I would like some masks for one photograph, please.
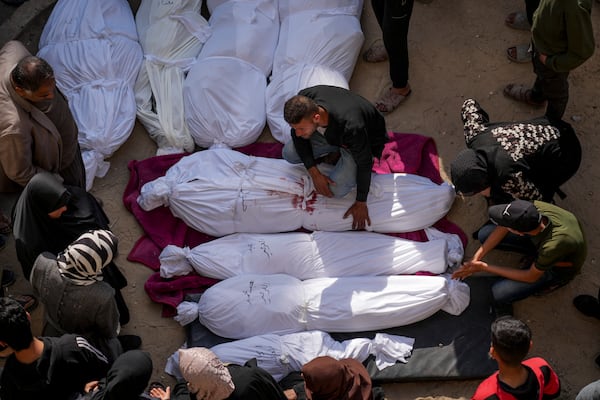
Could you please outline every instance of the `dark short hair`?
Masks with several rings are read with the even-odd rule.
[[[505,316],[497,319],[492,323],[491,332],[492,345],[499,358],[505,363],[510,366],[516,366],[522,362],[529,352],[532,334],[530,328],[523,322],[510,316]]]
[[[30,92],[35,92],[47,81],[54,78],[54,72],[51,66],[44,59],[34,56],[27,56],[21,60],[11,72],[11,77],[12,81],[15,86]]]
[[[315,114],[319,112],[318,106],[311,98],[301,95],[297,95],[287,100],[284,106],[284,117],[285,121],[289,124],[295,124],[299,123],[302,119],[307,118],[311,118]]]
[[[0,341],[4,342],[15,351],[19,351],[28,348],[31,344],[33,340],[33,336],[31,329],[30,321],[24,308],[15,300],[8,297],[0,297]]]

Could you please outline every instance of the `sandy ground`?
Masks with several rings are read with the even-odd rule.
[[[414,93],[400,108],[386,118],[389,131],[423,133],[435,138],[445,173],[454,155],[464,147],[462,128],[459,113],[462,102],[469,97],[476,98],[489,113],[492,121],[512,121],[529,119],[543,112],[502,97],[502,87],[508,83],[533,83],[532,66],[511,63],[505,56],[507,46],[528,41],[529,33],[506,28],[503,21],[506,13],[524,8],[521,0],[496,1],[492,0],[435,0],[430,4],[415,3],[409,36],[410,58],[410,83]],[[562,399],[572,399],[584,385],[600,378],[600,371],[593,359],[600,352],[599,321],[582,316],[572,306],[572,297],[582,293],[596,294],[600,283],[598,264],[600,218],[594,204],[600,200],[600,169],[592,167],[594,158],[599,153],[600,139],[597,135],[600,100],[600,57],[598,53],[570,75],[571,98],[565,117],[575,128],[583,147],[583,160],[578,174],[563,187],[568,197],[557,204],[575,213],[582,222],[589,240],[589,254],[582,273],[571,284],[548,296],[529,299],[516,303],[515,314],[531,326],[534,336],[532,355],[542,356],[552,364],[563,384]],[[151,271],[143,265],[127,262],[126,256],[142,232],[134,218],[124,208],[121,197],[129,176],[127,161],[154,156],[156,147],[138,123],[131,137],[112,157],[110,171],[106,177],[96,180],[92,192],[103,201],[114,231],[120,239],[120,255],[117,261],[130,283],[124,294],[132,311],[132,319],[122,332],[138,334],[143,338],[143,349],[151,353],[154,361],[154,379],[169,383],[170,379],[163,371],[165,359],[184,342],[184,329],[172,320],[160,316],[161,307],[151,302],[142,288]],[[464,399],[470,397],[480,381],[436,381],[385,385],[389,400],[427,399]],[[351,89],[374,101],[389,83],[387,63],[368,64],[359,59],[351,83]],[[483,198],[457,198],[449,217],[469,234],[487,218]],[[381,36],[368,0],[362,17],[366,48]],[[36,52],[39,33],[47,15],[42,15],[19,37],[32,51]],[[19,272],[12,239],[0,255],[3,265],[10,265]],[[600,4],[596,2],[592,17],[596,32],[596,42],[600,43]],[[10,288],[10,292],[30,292],[28,285],[20,275],[17,284]],[[33,311],[34,330],[39,334],[42,306]],[[498,252],[489,258],[499,262],[514,262],[515,258]],[[477,244],[469,243],[467,255],[474,253]],[[2,209],[10,209],[10,200],[3,198]],[[268,131],[260,140],[269,140]]]

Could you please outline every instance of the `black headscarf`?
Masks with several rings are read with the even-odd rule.
[[[79,187],[65,186],[60,182],[56,176],[46,172],[42,172],[35,175],[26,186],[13,208],[13,232],[15,240],[18,259],[22,267],[24,275],[28,280],[34,262],[38,255],[45,251],[55,254],[62,252],[67,246],[85,232],[98,229],[108,229],[108,218],[94,197]],[[67,209],[60,218],[52,219],[47,214],[66,205]]]
[[[451,178],[454,185],[455,185],[456,191],[467,196],[472,196],[491,186],[491,184],[488,173],[488,168],[486,159],[476,151],[471,149],[463,149],[456,157],[451,164]]]

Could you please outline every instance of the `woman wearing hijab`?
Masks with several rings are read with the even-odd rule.
[[[108,357],[113,361],[125,350],[117,336],[120,329],[118,308],[114,298],[115,290],[103,280],[103,269],[110,263],[117,252],[117,239],[112,232],[105,230],[96,230],[85,233],[72,243],[58,256],[45,252],[38,256],[31,271],[30,280],[35,293],[45,306],[45,321],[43,336],[60,336],[67,333],[76,333],[85,336]],[[128,335],[127,342],[131,342],[135,339]],[[140,341],[137,337],[137,341],[139,347]]]
[[[98,229],[108,229],[109,220],[95,198],[84,190],[78,187],[63,185],[55,175],[43,171],[33,177],[22,192],[13,209],[12,221],[17,257],[21,265],[25,278],[29,279],[34,262],[40,254],[46,251],[52,254],[59,254],[72,242],[85,232]],[[126,324],[129,320],[129,313],[126,305],[119,290],[127,285],[126,279],[112,260],[103,271],[103,279],[115,289],[115,299],[119,307],[121,325]]]
[[[163,400],[287,400],[286,395],[271,375],[256,365],[256,359],[249,360],[245,365],[225,364],[208,348],[197,347],[179,350],[179,364],[181,372],[187,382],[180,382],[175,386],[172,395],[170,388],[163,389],[158,387],[151,388],[150,395]]]
[[[306,399],[311,400],[372,400],[374,399],[371,379],[365,367],[358,361],[354,359],[347,359],[337,360],[328,356],[322,356],[314,359],[303,366],[302,373],[304,380]]]
[[[458,192],[466,196],[471,196],[479,193],[485,196],[493,204],[502,204],[518,199],[531,201],[536,200],[552,202],[555,193],[564,196],[559,187],[577,172],[581,159],[581,149],[580,144],[572,127],[564,121],[558,121],[552,124],[545,118],[521,122],[510,122],[490,123],[488,115],[474,99],[467,99],[463,104],[461,114],[467,148],[459,153],[451,165],[451,179]]]

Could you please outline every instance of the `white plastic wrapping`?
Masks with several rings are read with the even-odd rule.
[[[377,333],[373,339],[363,338],[357,338],[346,340],[342,342],[335,341],[329,334],[321,331],[308,331],[279,336],[272,334],[267,334],[216,345],[210,349],[225,363],[231,363],[242,365],[248,360],[256,358],[258,366],[268,372],[278,381],[293,371],[300,371],[305,364],[319,356],[329,356],[335,359],[351,358],[363,362],[371,355],[375,355],[376,365],[380,370],[398,361],[404,363],[411,354],[415,339],[401,336]],[[168,358],[165,372],[178,378],[182,376],[179,370],[178,351]]]
[[[183,84],[186,74],[198,55],[204,43],[210,36],[210,28],[208,23],[200,14],[202,0],[176,0],[167,2],[150,0],[142,0],[136,15],[137,30],[144,53],[144,61],[136,82],[135,91],[138,117],[148,132],[151,138],[156,141],[158,148],[157,154],[179,153],[185,151],[191,152],[194,148],[194,142],[185,123],[183,100]]]
[[[194,270],[200,275],[218,279],[224,279],[243,274],[287,274],[302,280],[320,277],[340,277],[345,276],[413,274],[422,271],[438,274],[445,272],[447,265],[447,241],[442,239],[425,242],[417,242],[371,232],[328,232],[318,231],[311,234],[298,232],[273,234],[260,234],[238,233],[204,243],[192,249],[178,247],[170,245],[164,248],[160,256],[160,273],[163,278],[185,275]]]
[[[340,199],[328,198],[316,194],[304,166],[290,164],[284,160],[248,156],[230,149],[220,148],[200,152],[184,157],[167,171],[165,176],[144,184],[137,202],[146,211],[162,206],[169,206],[173,215],[181,219],[190,227],[213,236],[224,236],[235,232],[269,233],[291,231],[303,227],[309,230],[340,231],[351,230],[352,218],[343,219],[343,215],[355,200],[355,191]],[[369,230],[380,232],[407,232],[429,227],[447,213],[453,202],[455,194],[452,186],[445,183],[438,185],[423,177],[409,174],[373,175],[368,201],[371,224]]]
[[[184,101],[185,117],[190,133],[198,145],[202,147],[209,147],[215,143],[223,143],[231,147],[239,147],[255,142],[262,132],[266,123],[266,110],[264,101],[266,86],[266,78],[263,72],[256,66],[240,59],[232,57],[211,57],[197,61],[189,72],[184,83]]]
[[[322,65],[332,69],[338,71],[349,81],[352,75],[364,38],[360,24],[360,12],[354,5],[337,9],[297,12],[281,20],[281,26],[278,44],[275,53],[273,68],[273,75],[277,76],[290,66],[297,64]]]
[[[276,2],[269,0],[246,0],[244,1],[229,1],[220,5],[212,12],[209,20],[212,30],[212,34],[197,58],[201,60],[210,57],[221,56],[238,58],[255,66],[262,71],[265,78],[272,72],[273,58],[279,34],[279,20]],[[231,79],[235,77],[214,75],[215,80],[212,84],[221,85],[221,79]],[[243,90],[245,86],[241,85],[237,90]],[[232,96],[238,93],[231,93]]]
[[[423,320],[439,310],[443,310],[453,315],[458,315],[469,305],[470,293],[468,285],[447,276],[371,276],[311,279],[302,281],[287,275],[243,275],[223,280],[205,291],[197,304],[197,316],[202,324],[214,333],[223,337],[238,339],[269,333],[286,334],[309,330],[321,330],[331,332],[356,332],[383,329],[406,325]],[[184,315],[184,309],[194,303],[184,302],[178,306],[178,320],[189,320],[191,315]]]
[[[277,75],[273,75],[266,89],[266,106],[267,120],[272,136],[280,142],[285,143],[291,140],[290,127],[283,117],[283,111],[285,102],[304,88],[320,85],[336,86],[349,89],[348,80],[339,72],[321,65],[303,64],[295,64],[281,71]]]
[[[355,10],[357,18],[359,18],[363,7],[363,0],[278,0],[278,5],[280,17],[282,20],[292,14],[304,11],[313,10],[319,10],[342,9],[347,7],[351,7]],[[214,3],[224,0],[209,0],[208,3]]]
[[[129,3],[124,0],[94,1],[90,0],[58,0],[45,26],[40,39],[38,56],[47,60],[53,66],[58,86],[66,96],[79,129],[79,140],[84,158],[88,190],[92,187],[94,178],[106,172],[107,166],[102,160],[111,156],[127,139],[132,131],[136,115],[136,107],[133,87],[142,61],[142,51],[139,44],[134,20]]]

